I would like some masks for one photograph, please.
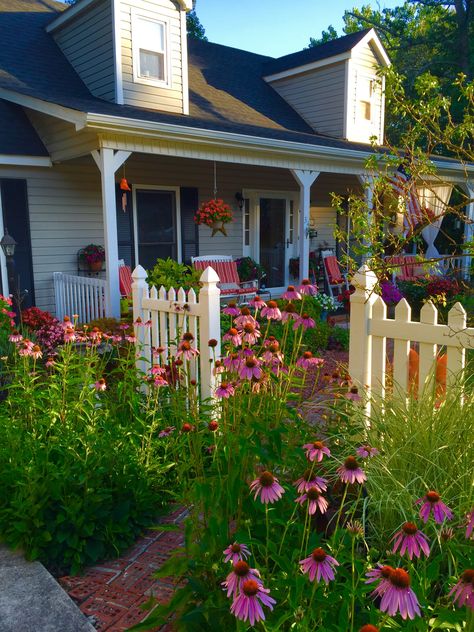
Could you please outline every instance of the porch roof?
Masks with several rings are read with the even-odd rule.
[[[26,156],[47,157],[48,153],[42,141],[28,119],[22,108],[12,103],[0,99],[0,155],[15,155]]]

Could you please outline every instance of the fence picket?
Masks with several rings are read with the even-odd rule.
[[[165,311],[159,311],[159,320],[160,340],[160,345],[166,348],[166,357],[170,356],[169,346],[167,314]],[[159,299],[163,301],[167,301],[167,293],[164,287],[161,285],[159,292]]]
[[[87,323],[96,318],[101,318],[105,316],[105,280],[96,278],[82,277],[56,272],[53,275],[54,292],[56,305],[56,315],[61,321],[66,315],[72,318],[74,314],[78,315],[79,323]]]
[[[394,393],[399,390],[401,395],[408,393],[408,365],[410,346],[410,340],[405,339],[404,329],[404,325],[411,321],[411,308],[404,297],[397,305],[395,309],[395,319],[397,326],[397,336],[394,341],[393,371],[394,389]]]
[[[419,348],[419,372],[418,381],[419,392],[421,393],[424,388],[429,386],[429,379],[433,377],[435,367],[437,352],[437,345],[420,341]],[[437,325],[438,317],[438,312],[434,304],[430,301],[423,306],[420,313],[420,322],[427,325]]]
[[[458,301],[452,308],[448,315],[448,325],[447,323],[448,332],[446,346],[447,344],[447,383],[451,385],[455,383],[458,375],[464,369],[465,363],[465,348],[450,344],[450,337],[458,332],[466,330],[467,316],[466,312],[461,304]]]
[[[382,336],[372,336],[372,343],[371,379],[372,392],[375,396],[383,398],[385,395],[386,373],[386,337]],[[387,315],[387,307],[383,299],[379,296],[372,306],[372,320],[385,320]]]

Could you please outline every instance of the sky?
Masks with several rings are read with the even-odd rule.
[[[343,24],[342,17],[345,10],[369,4],[375,9],[392,8],[403,4],[403,0],[382,0],[377,1],[363,0],[197,0],[196,11],[201,23],[204,27],[209,41],[247,50],[261,54],[277,57],[303,49],[307,46],[311,37],[318,37],[331,23],[341,36]]]

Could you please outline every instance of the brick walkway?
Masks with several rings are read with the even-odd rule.
[[[98,631],[103,632],[122,632],[145,619],[149,612],[141,610],[140,606],[148,601],[153,596],[159,604],[165,602],[172,596],[175,586],[173,578],[163,578],[156,580],[152,576],[169,557],[171,552],[184,543],[184,537],[181,529],[176,531],[159,531],[159,524],[157,530],[151,530],[120,558],[88,568],[83,575],[75,577],[68,576],[60,578],[59,582]],[[181,523],[186,514],[185,510],[181,507],[159,522],[163,524]],[[171,625],[166,625],[154,629],[162,632],[171,632]]]

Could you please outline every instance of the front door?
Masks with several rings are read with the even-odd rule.
[[[170,258],[180,260],[177,225],[178,225],[176,191],[162,189],[137,187],[135,191],[135,212],[136,216],[135,227],[135,241],[138,263],[147,270],[153,268],[158,258]]]
[[[259,201],[260,217],[259,237],[260,263],[266,269],[266,287],[277,288],[285,286],[287,277],[286,255],[287,243],[287,200],[283,198],[267,198],[261,197]]]

